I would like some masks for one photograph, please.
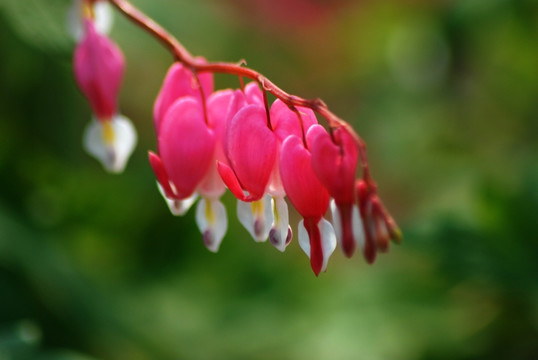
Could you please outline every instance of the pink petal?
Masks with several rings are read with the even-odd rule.
[[[256,82],[249,82],[245,87],[244,91],[248,104],[256,104],[264,106],[264,101],[263,94],[261,90]]]
[[[313,171],[311,163],[311,155],[297,136],[292,135],[287,138],[282,145],[280,161],[280,171],[283,184],[287,195],[294,206],[301,215],[305,218],[321,218],[325,213],[329,204],[329,194],[318,179]]]
[[[175,186],[177,195],[181,198],[189,197],[194,191],[207,172],[214,155],[215,143],[216,138],[214,132],[206,126],[201,104],[192,97],[183,97],[171,105],[162,122],[158,140],[159,148],[159,153],[170,180]]]
[[[217,164],[217,168],[220,175],[222,179],[228,188],[234,195],[238,199],[243,201],[247,201],[247,198],[243,192],[242,187],[233,170],[226,164],[219,161]]]
[[[248,105],[240,110],[233,118],[228,125],[227,138],[228,154],[228,160],[244,190],[248,191],[250,197],[256,200],[262,197],[267,186],[276,157],[276,140],[273,134],[267,126],[265,109],[261,106],[257,105]]]
[[[180,63],[175,62],[170,68],[167,73],[154,105],[154,121],[157,135],[159,132],[162,120],[166,113],[174,102],[181,97],[188,96],[192,96],[202,101],[200,89],[198,84],[190,70],[186,68]],[[204,73],[199,75],[200,82],[206,98],[207,99],[213,91],[213,76],[209,73]],[[205,62],[203,59],[199,62]]]
[[[224,153],[226,157],[226,163],[228,160],[229,155],[229,151],[228,142],[230,125],[234,116],[244,107],[248,104],[244,93],[240,90],[236,90],[233,94],[230,103],[226,112],[225,131],[222,138],[222,144]]]
[[[155,174],[158,181],[162,188],[164,193],[168,198],[172,199],[177,198],[173,190],[170,185],[169,179],[163,164],[159,156],[149,150],[148,155],[150,164]]]
[[[211,95],[207,101],[208,120],[209,124],[216,136],[216,141],[214,158],[211,160],[208,171],[199,186],[198,191],[206,197],[214,199],[220,197],[225,190],[225,185],[220,176],[217,170],[217,161],[227,163],[227,159],[224,153],[222,142],[225,130],[227,111],[233,96],[233,91],[228,89],[216,92]]]
[[[370,192],[367,185],[364,180],[358,180],[356,183],[358,203],[360,215],[363,221],[365,240],[363,251],[363,254],[367,262],[371,264],[376,260],[377,251],[375,241],[375,226],[372,217],[372,204]]]
[[[375,234],[375,239],[376,247],[379,251],[383,252],[387,252],[389,247],[390,236],[386,222],[385,223],[384,218],[380,200],[377,195],[372,198],[372,217],[374,226]]]
[[[98,34],[95,29],[94,25],[90,20],[85,20],[86,36],[77,46],[74,53],[74,72],[75,78],[80,89],[88,100],[93,111],[100,120],[109,119],[114,116],[117,111],[117,99],[123,75],[124,67],[124,59],[121,50],[111,41],[105,36]]]
[[[284,191],[280,177],[279,163],[281,143],[290,135],[295,135],[302,138],[301,122],[297,114],[289,109],[288,106],[281,101],[277,99],[271,107],[270,112],[271,121],[273,132],[276,136],[278,141],[277,161],[275,161],[275,168],[271,177],[271,181],[269,187],[269,192],[276,196],[280,196]],[[300,112],[302,121],[306,131],[311,126],[317,123],[316,117],[310,109],[304,108],[297,108]]]
[[[354,203],[355,195],[355,180],[358,155],[358,150],[354,139],[345,129],[341,128],[336,129],[333,133],[334,141],[323,127],[317,125],[311,127],[307,133],[307,140],[309,148],[312,154],[312,166],[318,178],[328,190],[331,196],[334,197],[337,204],[350,204]]]
[[[207,100],[207,106],[208,118],[210,127],[214,130],[217,136],[219,142],[222,138],[224,136],[227,118],[228,109],[231,103],[234,96],[234,92],[230,89],[226,89],[213,93]]]
[[[273,131],[281,143],[290,135],[295,135],[300,138],[302,137],[301,120],[302,120],[305,133],[312,125],[317,124],[317,120],[312,110],[307,108],[301,107],[297,108],[301,116],[301,118],[285,104],[281,100],[277,99],[272,105],[270,111],[271,122]]]

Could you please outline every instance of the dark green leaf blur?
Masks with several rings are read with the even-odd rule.
[[[152,104],[172,58],[155,40],[116,13],[111,37],[122,47],[128,63],[120,101],[121,112],[133,119],[140,141],[123,175],[110,175],[82,149],[82,133],[90,118],[90,109],[73,81],[71,58],[74,45],[64,27],[69,0],[0,0],[0,360],[322,359],[411,360],[538,359],[538,0],[392,0],[386,1],[132,0],[169,30],[193,53],[210,59],[236,62],[242,59],[289,92],[308,98],[321,97],[336,114],[350,122],[368,144],[372,170],[385,203],[402,228],[405,240],[370,266],[358,254],[347,260],[338,248],[330,260],[327,272],[316,278],[295,239],[283,255],[268,243],[256,244],[238,223],[233,196],[225,194],[230,226],[218,255],[205,250],[191,210],[185,217],[172,217],[157,189],[146,151],[156,149],[152,117]],[[217,75],[217,87],[238,87],[236,77]],[[299,217],[292,215],[294,231]]]

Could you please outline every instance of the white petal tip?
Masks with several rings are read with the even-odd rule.
[[[206,247],[210,252],[217,253],[219,249],[221,241],[216,241],[215,237],[212,231],[208,230],[207,230],[203,232],[202,237],[203,242]]]
[[[95,29],[101,34],[105,35],[109,33],[113,24],[113,11],[110,4],[105,1],[97,1],[93,6]],[[67,15],[67,28],[68,32],[74,40],[78,42],[84,35],[83,21],[82,0],[74,0],[72,5],[69,9]]]
[[[94,119],[88,126],[85,131],[83,144],[86,151],[100,161],[104,167],[108,172],[118,174],[124,171],[125,167],[130,156],[134,150],[137,140],[137,135],[133,125],[125,116],[117,115],[111,121],[101,122]]]
[[[283,237],[281,233],[278,229],[274,228],[271,229],[269,233],[269,238],[270,242],[275,248],[281,252],[284,252],[291,241],[293,236],[292,228],[288,226],[286,237],[284,240]]]
[[[237,207],[237,215],[240,222],[251,235],[255,242],[265,242],[268,238],[271,227],[271,223],[273,222],[272,201],[270,195],[265,195],[262,199],[252,202],[245,202],[238,200]]]
[[[175,216],[183,216],[191,207],[195,203],[198,198],[198,196],[195,192],[191,197],[181,200],[172,199],[168,198],[164,192],[164,190],[157,180],[157,186],[161,194],[165,200],[171,212]]]
[[[227,230],[227,217],[224,205],[217,199],[208,199],[202,198],[199,202],[196,209],[196,222],[202,234],[202,239],[204,244],[208,250],[215,253],[218,251]]]

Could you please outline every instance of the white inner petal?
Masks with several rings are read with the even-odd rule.
[[[202,198],[199,202],[196,209],[196,222],[203,236],[204,244],[210,251],[217,252],[227,230],[227,214],[224,205],[217,199],[211,199]]]
[[[181,216],[185,214],[196,201],[198,196],[195,192],[191,197],[181,200],[177,200],[168,198],[159,182],[157,180],[157,186],[161,194],[165,200],[172,214],[176,216]]]
[[[271,244],[280,251],[284,252],[287,245],[287,241],[289,224],[289,218],[288,207],[286,202],[283,197],[274,197],[271,202],[272,202],[273,214],[273,223],[270,232],[270,236]]]
[[[245,202],[238,200],[237,207],[237,215],[240,222],[257,242],[262,242],[267,240],[273,220],[273,213],[271,204],[272,198],[268,195],[264,195],[264,197],[257,201],[251,202]]]
[[[96,30],[101,34],[109,34],[113,24],[113,10],[109,2],[105,1],[99,1],[94,4],[95,24]]]
[[[130,120],[121,115],[117,115],[108,123],[100,122],[94,119],[87,127],[85,131],[83,144],[86,151],[99,160],[107,171],[114,173],[122,173],[128,160],[135,147],[137,140],[136,132]],[[112,132],[112,143],[105,142],[104,138],[109,138],[111,134],[105,135],[107,125],[111,127],[107,130]]]
[[[331,199],[330,204],[331,213],[332,219],[332,223],[338,243],[339,246],[342,247],[342,227],[340,213],[335,203],[334,199]]]
[[[77,43],[82,39],[84,32],[82,8],[82,0],[74,0],[67,13],[66,23],[68,32]],[[95,18],[94,19],[94,24],[98,33],[103,34],[109,34],[113,23],[113,11],[109,3],[105,1],[98,1],[93,5]]]
[[[361,218],[359,210],[357,205],[354,205],[352,209],[352,223],[353,233],[356,244],[360,246],[362,250],[363,248],[364,250],[365,240],[365,236],[362,218]]]
[[[321,271],[326,271],[328,261],[330,257],[334,251],[337,243],[335,234],[332,225],[326,219],[322,219],[318,225],[318,227],[320,230],[322,246],[323,258],[323,265]]]
[[[310,259],[310,242],[308,233],[305,227],[304,226],[304,220],[300,220],[298,224],[298,241],[301,248]]]
[[[352,209],[351,220],[352,229],[354,242],[363,249],[365,241],[364,229],[362,220],[360,216],[359,210],[357,205],[353,205]],[[338,245],[342,247],[342,225],[341,218],[339,210],[332,198],[330,205],[332,218],[332,223],[338,244]]]

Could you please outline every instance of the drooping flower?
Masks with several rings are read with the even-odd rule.
[[[117,101],[124,70],[124,59],[120,49],[106,37],[97,33],[94,23],[89,19],[85,19],[85,36],[77,46],[74,55],[74,73],[76,82],[87,99],[94,114],[94,118],[86,130],[84,137],[84,145],[87,151],[99,160],[108,171],[116,173],[122,172],[130,155],[134,149],[137,138],[134,128],[129,120],[125,116],[119,115]]]
[[[201,102],[203,97],[201,93],[201,90],[207,95],[213,93],[213,79],[211,75],[207,76],[199,77],[202,85],[202,90],[197,84],[191,71],[187,69],[180,63],[174,63],[168,70],[155,102],[153,111],[154,123],[157,139],[159,140],[160,129],[164,116],[174,102],[182,97],[191,96]],[[197,200],[197,194],[195,193],[190,197],[182,199],[177,199],[177,197],[167,197],[160,184],[158,183],[159,189],[164,197],[173,214],[180,216],[186,213]]]
[[[369,186],[362,178],[356,182],[357,199],[358,200],[361,218],[364,220],[364,227],[365,241],[363,249],[364,257],[369,263],[373,263],[377,255],[377,249],[376,240],[378,236],[375,234],[379,234],[379,243],[383,248],[385,243],[384,235],[386,228],[382,230],[378,221],[374,222],[373,211],[373,195]]]
[[[282,181],[280,171],[280,159],[282,152],[282,144],[288,136],[293,135],[301,137],[303,132],[307,130],[313,125],[317,123],[316,117],[311,109],[300,107],[296,108],[297,112],[292,111],[285,103],[278,99],[272,104],[270,111],[271,126],[277,140],[277,152],[267,191],[273,198],[273,215],[274,219],[269,236],[270,241],[278,250],[283,251],[292,239],[292,231],[289,222],[288,207],[284,198],[286,194]]]
[[[104,35],[108,34],[113,24],[113,13],[110,5],[107,1],[95,0],[74,0],[67,13],[67,29],[69,33],[77,42],[81,40],[85,34],[84,23],[84,19],[91,19],[94,23],[97,32]]]
[[[173,214],[183,215],[195,201],[197,196],[202,196],[196,208],[196,222],[201,231],[204,244],[211,251],[216,253],[227,230],[227,217],[225,209],[219,199],[226,189],[218,174],[216,167],[217,160],[224,161],[222,142],[226,112],[233,93],[228,89],[211,94],[205,104],[191,72],[185,69],[179,64],[174,64],[169,71],[155,104],[154,114],[158,138],[158,155],[152,152],[149,153],[149,159],[158,181],[159,186]],[[212,90],[212,79],[207,79],[210,84],[207,90]]]
[[[283,142],[280,160],[280,169],[283,185],[291,202],[303,218],[298,225],[298,233],[299,243],[304,252],[309,256],[312,269],[317,276],[321,271],[325,271],[330,256],[336,247],[336,238],[331,224],[323,217],[329,206],[329,193],[317,177],[312,167],[311,153],[305,146],[301,138],[292,134]]]
[[[268,121],[263,95],[256,83],[249,83],[243,92],[236,91],[230,110],[225,141],[225,150],[230,164],[219,164],[219,171],[226,184],[238,199],[238,216],[240,221],[256,241],[265,241],[268,237],[272,245],[280,251],[284,251],[292,237],[285,194],[280,175],[279,162],[281,144],[288,135],[295,134],[300,136],[302,129],[298,116],[279,100],[275,101],[271,107]],[[313,112],[309,109],[300,108],[304,118],[304,126],[308,127],[316,121]]]
[[[239,201],[237,210],[238,218],[256,241],[261,242],[267,239],[273,219],[271,201],[270,197],[265,193],[268,185],[277,153],[276,139],[268,124],[265,108],[259,104],[248,104],[244,93],[238,90],[234,94],[227,121],[224,148],[228,162],[218,162],[218,170],[225,184]]]
[[[374,263],[378,250],[384,252],[388,251],[389,241],[392,240],[397,243],[400,243],[402,234],[400,230],[392,218],[385,210],[377,193],[377,188],[375,183],[365,181],[364,178],[356,181],[356,189],[360,212],[364,224],[365,242],[363,251],[366,259],[369,263]]]
[[[351,257],[357,244],[362,247],[364,243],[364,231],[355,196],[355,181],[358,156],[357,145],[353,137],[345,128],[341,127],[333,130],[331,137],[323,127],[316,125],[311,128],[307,134],[308,143],[312,154],[312,166],[318,178],[323,184],[334,199],[331,205],[333,224],[338,240],[346,256]]]

